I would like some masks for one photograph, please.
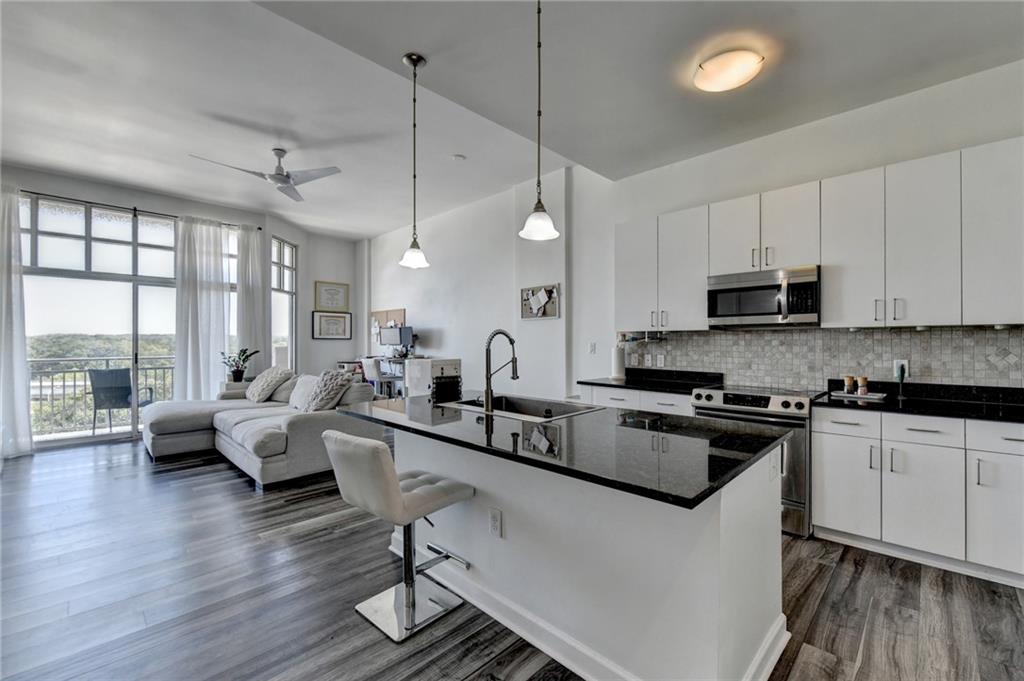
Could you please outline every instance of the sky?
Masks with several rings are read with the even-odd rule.
[[[60,333],[98,334],[130,334],[132,330],[132,284],[123,282],[101,281],[28,275],[24,277],[25,293],[26,336]],[[143,334],[173,334],[175,325],[175,289],[168,287],[140,286],[140,303],[139,332]]]

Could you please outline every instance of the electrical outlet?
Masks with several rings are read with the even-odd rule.
[[[490,534],[499,538],[503,538],[503,523],[502,510],[493,507],[489,509],[489,530]]]
[[[893,361],[893,377],[897,380],[899,379],[900,371],[900,367],[903,366],[905,371],[904,378],[909,378],[910,376],[909,360],[903,359],[897,359]]]
[[[644,357],[644,366],[650,368],[648,367],[652,367],[652,358],[651,354],[645,352]]]
[[[589,344],[589,354],[594,355],[597,353],[597,343],[592,341]]]
[[[656,366],[659,368],[663,368],[665,365],[665,355],[659,353],[656,357]]]
[[[633,366],[638,366],[639,362],[639,354],[637,353],[631,353],[630,356],[630,365]]]

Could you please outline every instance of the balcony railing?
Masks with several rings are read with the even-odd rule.
[[[131,357],[78,357],[35,359],[29,360],[33,435],[38,440],[91,435],[94,417],[92,388],[87,374],[90,369],[131,368]],[[140,400],[149,399],[149,389],[152,389],[152,401],[171,400],[173,393],[173,369],[174,355],[139,357],[138,383]],[[111,409],[109,422],[106,408],[96,413],[96,434],[125,431],[131,427],[131,414],[129,409]]]

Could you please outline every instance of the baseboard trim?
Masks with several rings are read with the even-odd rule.
[[[746,681],[765,681],[769,678],[791,637],[791,633],[786,629],[787,619],[784,613],[780,613],[765,637],[755,656],[742,678]]]
[[[430,570],[430,576],[543,652],[585,679],[615,679],[625,681],[638,681],[642,680],[548,622],[539,618],[496,593],[469,580],[461,568],[442,564]],[[402,555],[401,538],[392,533],[390,550],[397,555]],[[425,553],[424,548],[417,546],[417,553]]]
[[[890,556],[1002,584],[1024,590],[1024,576],[1001,570],[933,554],[843,532],[815,526],[813,536],[820,538]]]

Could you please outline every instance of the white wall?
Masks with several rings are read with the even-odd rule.
[[[623,179],[616,183],[615,214],[616,223],[643,216],[661,214],[696,205],[792,185],[1024,134],[1024,61],[1019,61],[750,141]]]
[[[421,241],[433,266],[423,275],[396,267],[410,236],[406,229],[375,238],[370,272],[371,308],[407,307],[413,327],[429,325],[432,342],[419,346],[425,353],[463,358],[467,388],[482,385],[482,342],[489,330],[511,324],[521,338],[520,385],[500,384],[500,389],[558,398],[581,392],[573,383],[579,378],[609,375],[615,335],[613,322],[614,224],[638,217],[656,215],[692,206],[1024,134],[1024,60],[962,78],[623,179],[614,183],[578,165],[563,172],[560,190],[556,173],[545,178],[545,204],[554,211],[559,195],[567,198],[558,227],[564,234],[558,241],[526,244],[514,236],[532,203],[532,183],[525,183],[495,197],[456,210],[424,223]],[[551,282],[534,281],[543,273],[564,285],[563,323],[518,321],[518,314],[495,297],[517,295],[519,286]],[[563,371],[569,374],[565,390],[558,394]],[[439,290],[445,292],[445,303],[432,299]]]
[[[515,329],[514,273],[514,192],[510,190],[422,222],[418,226],[420,242],[431,267],[417,270],[400,267],[398,262],[411,239],[410,229],[397,230],[373,239],[370,248],[370,310],[405,308],[407,322],[418,335],[417,352],[432,356],[463,359],[463,383],[469,388],[483,387],[484,343],[487,335],[495,328]],[[510,390],[507,369],[495,383],[502,390]],[[507,350],[498,346],[494,359],[507,357]]]
[[[260,211],[248,211],[76,177],[14,166],[5,165],[0,170],[3,182],[27,190],[58,195],[66,197],[175,215],[194,215],[230,223],[262,225],[269,234],[280,237],[298,246],[297,317],[297,345],[299,372],[317,372],[333,366],[336,360],[355,357],[362,353],[364,334],[354,333],[352,341],[312,341],[311,336],[311,320],[313,281],[317,279],[351,283],[354,305],[352,309],[355,322],[365,324],[366,310],[358,306],[360,297],[356,266],[356,244],[350,240],[312,232]],[[269,281],[269,255],[267,276]]]

